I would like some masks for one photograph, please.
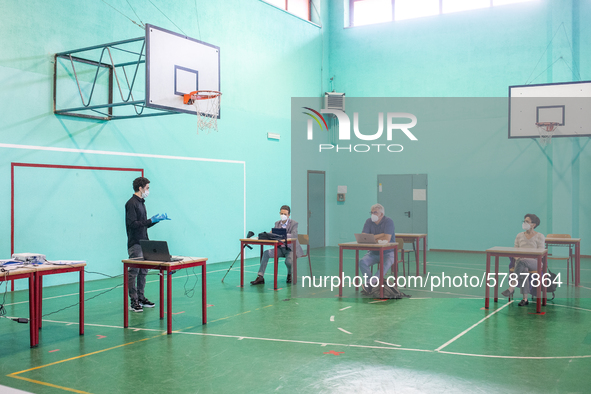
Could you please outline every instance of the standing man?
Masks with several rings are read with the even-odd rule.
[[[145,198],[149,195],[150,181],[144,177],[138,177],[133,182],[133,190],[135,192],[125,205],[126,221],[126,228],[128,240],[128,250],[129,258],[144,258],[140,244],[140,240],[148,240],[147,229],[162,220],[170,220],[166,214],[158,214],[147,220],[147,214],[145,206]],[[129,296],[131,300],[130,310],[134,312],[143,312],[143,306],[151,308],[156,305],[144,296],[144,291],[148,269],[129,268],[128,275],[128,280]]]
[[[280,220],[276,222],[274,227],[286,229],[287,234],[287,238],[295,238],[296,256],[299,257],[303,256],[303,251],[297,239],[298,237],[298,222],[294,221],[290,219],[290,207],[286,205],[283,205],[280,210]],[[264,284],[264,274],[269,258],[274,258],[274,249],[264,251],[260,265],[257,278],[253,281],[249,282],[253,285]],[[277,248],[278,257],[285,257],[285,264],[287,268],[288,275],[287,273],[286,283],[291,283],[292,280],[291,275],[291,271],[293,259],[291,250],[287,250],[286,246],[282,246]]]
[[[365,221],[362,233],[374,234],[377,241],[384,240],[389,243],[394,236],[395,232],[394,224],[392,219],[385,216],[385,208],[380,204],[376,204],[371,207],[371,217]],[[371,292],[372,281],[366,279],[372,277],[370,266],[380,263],[380,253],[377,251],[369,251],[361,260],[359,264],[363,278],[362,284],[363,290],[367,293]],[[394,250],[386,250],[384,253],[384,261],[383,272],[386,273],[390,268],[394,262]],[[378,274],[379,276],[379,267]]]

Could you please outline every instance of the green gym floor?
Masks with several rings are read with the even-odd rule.
[[[208,325],[201,325],[201,269],[179,271],[173,275],[173,335],[165,335],[166,320],[159,320],[158,303],[158,275],[148,276],[146,294],[158,306],[141,313],[130,313],[129,328],[123,329],[121,277],[86,283],[85,335],[79,337],[77,306],[46,315],[77,302],[77,284],[48,287],[44,289],[43,322],[39,347],[30,349],[28,326],[0,318],[0,393],[10,392],[10,388],[36,393],[60,393],[66,391],[82,393],[347,393],[408,392],[413,393],[462,392],[544,393],[561,392],[589,392],[591,385],[591,280],[590,258],[581,259],[581,287],[562,285],[540,315],[535,314],[535,302],[524,308],[503,298],[484,311],[484,288],[438,289],[401,288],[412,298],[385,301],[361,296],[352,289],[345,289],[344,297],[339,299],[327,289],[297,291],[285,283],[285,265],[279,260],[279,291],[272,290],[272,264],[268,268],[265,285],[251,287],[248,282],[256,277],[258,258],[246,260],[245,287],[239,289],[239,261],[222,284],[222,278],[231,262],[208,265]],[[485,260],[485,254],[429,252],[427,268],[430,274],[482,276]],[[314,275],[338,275],[338,248],[312,249]],[[19,291],[5,295],[7,317],[28,317],[28,291]],[[566,281],[566,262],[551,261],[549,267]],[[353,276],[354,252],[345,252],[345,273]],[[308,275],[308,259],[299,259],[299,275]],[[501,272],[507,272],[508,259],[501,259]]]

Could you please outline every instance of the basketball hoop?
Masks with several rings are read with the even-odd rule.
[[[193,105],[196,110],[198,131],[213,130],[217,131],[217,119],[219,115],[220,102],[222,93],[218,91],[204,90],[200,90],[198,91],[194,91],[188,94],[184,94],[183,103],[189,105]]]
[[[557,129],[559,123],[555,122],[541,122],[536,124],[539,132],[540,138],[540,144],[543,146],[547,146],[551,141],[551,139]]]

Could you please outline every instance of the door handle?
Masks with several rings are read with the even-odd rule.
[[[409,219],[411,216],[411,211],[405,211],[404,213]]]

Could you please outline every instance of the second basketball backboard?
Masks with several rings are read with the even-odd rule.
[[[526,138],[539,137],[539,132],[535,123],[552,122],[559,123],[553,137],[568,137],[591,136],[591,81],[580,82],[509,86],[509,138]]]

